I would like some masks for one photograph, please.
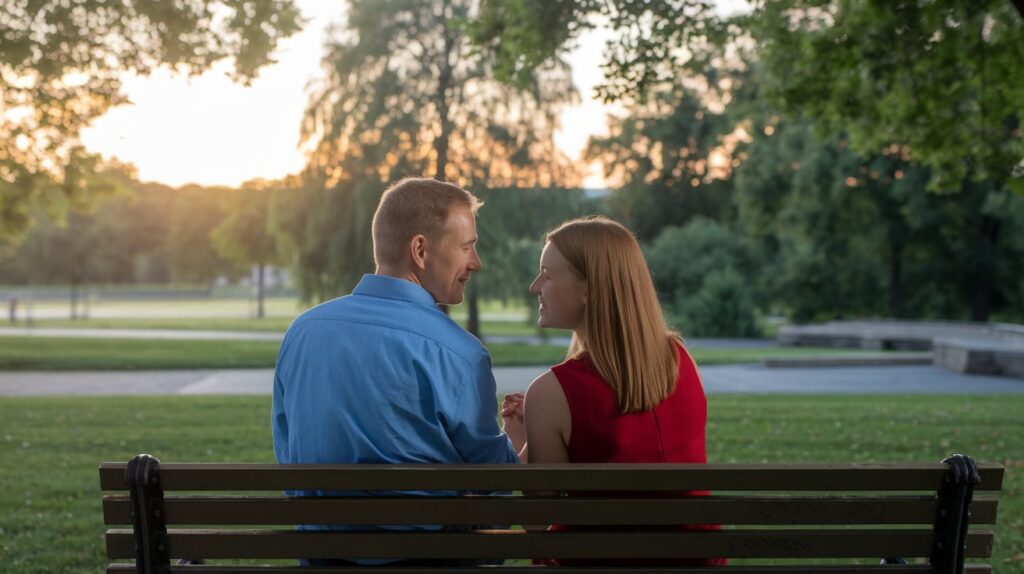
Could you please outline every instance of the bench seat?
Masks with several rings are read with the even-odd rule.
[[[979,483],[967,494],[951,480],[948,464],[892,464],[424,465],[161,464],[154,458],[137,457],[130,463],[105,463],[100,466],[109,572],[276,573],[310,571],[297,566],[298,558],[591,559],[656,559],[728,557],[732,565],[718,568],[656,567],[649,572],[759,572],[840,573],[953,572],[944,563],[950,545],[965,544],[966,572],[991,572],[989,565],[971,561],[991,557],[1002,466],[978,464]],[[524,565],[429,568],[318,568],[316,572],[432,572],[451,571],[524,572]],[[288,496],[281,491],[318,489],[345,491],[436,491],[449,495],[304,497]],[[427,531],[357,529],[364,525],[461,525],[461,530]],[[579,525],[580,530],[553,531],[494,526],[470,528],[466,525],[554,524]],[[638,572],[639,567],[559,567],[559,572]],[[298,524],[344,524],[356,530],[298,531]],[[722,524],[722,530],[665,529],[668,524]],[[915,564],[879,566],[882,558],[906,557]],[[679,497],[678,491],[710,490],[712,497]],[[175,559],[204,559],[209,563],[173,566]],[[600,530],[585,530],[587,525],[604,525]],[[457,496],[451,492],[474,492],[473,496]]]

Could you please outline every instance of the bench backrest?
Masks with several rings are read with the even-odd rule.
[[[139,557],[157,564],[152,571],[225,572],[224,567],[189,566],[160,571],[159,563],[180,558],[278,560],[276,572],[292,572],[297,558],[467,558],[490,559],[586,558],[590,559],[726,557],[732,559],[788,559],[785,566],[768,567],[755,560],[751,572],[894,572],[893,567],[878,566],[880,558],[904,557],[919,565],[895,567],[897,572],[954,572],[949,545],[966,544],[964,555],[970,559],[990,557],[994,532],[979,525],[994,525],[1004,469],[998,465],[978,465],[981,481],[970,505],[950,486],[947,464],[510,465],[375,465],[287,466],[268,464],[163,464],[137,457],[130,463],[103,463],[100,469],[108,557],[116,562]],[[432,491],[439,496],[347,496],[326,498],[287,496],[282,490],[368,491]],[[481,525],[605,525],[601,528],[554,532]],[[476,526],[432,531],[375,530],[372,525],[423,525]],[[300,524],[345,524],[356,529],[320,531],[295,530]],[[680,530],[671,524],[723,524],[722,530]],[[135,571],[135,564],[111,563],[107,572]],[[679,491],[712,490],[713,496],[679,497]],[[989,566],[969,564],[967,572],[990,572]],[[126,472],[135,484],[135,500],[130,496]]]

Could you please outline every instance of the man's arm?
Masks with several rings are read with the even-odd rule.
[[[280,463],[287,463],[288,451],[289,430],[284,405],[284,391],[282,382],[277,372],[275,372],[272,401],[271,418],[273,438],[273,443],[276,460]]]
[[[509,438],[498,426],[497,392],[489,355],[483,350],[477,361],[470,365],[462,380],[453,383],[459,385],[459,391],[453,412],[447,414],[447,426],[449,437],[465,463],[485,464],[490,463],[516,463],[520,459]]]
[[[288,359],[287,353],[289,340],[286,334],[278,353],[274,375],[272,398],[271,419],[273,442],[276,460],[283,464],[288,462],[289,427],[286,414],[284,381],[286,377],[285,366]]]

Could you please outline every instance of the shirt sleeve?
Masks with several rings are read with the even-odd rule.
[[[277,373],[275,373],[273,388],[273,393],[271,414],[271,418],[273,437],[273,444],[276,458],[279,463],[287,463],[288,425],[284,407],[283,390],[283,386]]]
[[[518,463],[518,457],[507,435],[500,429],[497,420],[498,410],[496,383],[492,372],[490,356],[483,350],[478,360],[470,365],[468,376],[463,384],[454,411],[447,416],[447,426],[449,437],[464,462],[472,464],[503,463]]]
[[[274,375],[272,395],[271,420],[273,444],[276,459],[280,464],[288,463],[289,452],[288,454],[289,429],[285,404],[283,377],[284,364],[286,359],[285,352],[285,343],[283,340],[277,359]]]

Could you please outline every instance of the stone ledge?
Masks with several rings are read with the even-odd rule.
[[[935,365],[963,373],[1012,376],[1024,378],[1024,346],[995,340],[963,339],[935,339],[933,347]]]

